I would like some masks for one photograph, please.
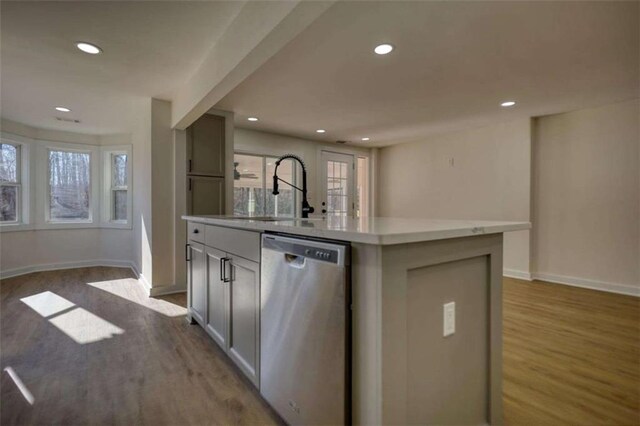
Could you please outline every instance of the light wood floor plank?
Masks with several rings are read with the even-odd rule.
[[[640,425],[640,299],[632,297],[536,281],[530,282],[504,278],[504,399],[505,423],[512,425]]]

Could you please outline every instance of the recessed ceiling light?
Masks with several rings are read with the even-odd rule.
[[[360,139],[363,141],[368,141],[371,139],[368,137],[364,137]]]
[[[256,117],[250,117],[246,120],[254,122],[258,121],[258,118]]]
[[[64,107],[60,106],[56,106],[55,109],[56,110],[62,112],[70,112],[71,110],[71,109]]]
[[[517,103],[514,101],[504,101],[506,102],[502,102],[501,105],[503,107],[510,107],[515,105]]]
[[[381,55],[385,55],[389,53],[394,50],[394,46],[390,44],[381,44],[377,46],[376,46],[374,50],[375,53]]]
[[[325,130],[323,129],[319,129],[315,131],[318,133],[325,133]]]
[[[96,55],[94,54],[98,54],[102,52],[101,48],[95,45],[89,43],[83,42],[80,42],[76,43],[77,48],[86,53]]]

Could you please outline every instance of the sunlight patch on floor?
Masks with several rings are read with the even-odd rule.
[[[149,297],[145,294],[137,280],[130,278],[125,279],[114,280],[86,283],[91,286],[127,300],[166,316],[171,317],[185,316],[188,310],[184,307],[161,299]]]
[[[116,335],[123,334],[124,330],[118,327],[96,315],[82,308],[78,307],[54,317],[48,321],[76,342],[80,344],[91,343],[110,338]]]
[[[31,405],[34,405],[35,399],[33,395],[22,381],[13,368],[9,366],[4,369],[16,385],[19,390],[22,394],[26,401]]]
[[[50,291],[47,291],[23,298],[19,299],[43,317],[47,317],[69,309],[75,306],[75,304],[68,300]]]
[[[77,343],[82,344],[91,343],[110,338],[116,335],[124,334],[124,330],[96,315],[78,306],[72,302],[50,291],[47,291],[19,299],[24,303],[50,322],[53,325]]]

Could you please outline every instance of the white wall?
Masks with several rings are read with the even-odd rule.
[[[133,231],[128,229],[89,228],[81,229],[32,230],[13,231],[0,233],[0,268],[3,276],[26,272],[33,270],[77,264],[96,264],[131,265],[135,258],[133,246]],[[95,145],[126,144],[131,143],[131,135],[115,135],[101,136],[34,128],[3,119],[1,131],[33,139],[35,144],[41,143],[37,140]],[[31,187],[32,191],[37,186],[42,182],[36,182]],[[30,165],[35,166],[32,160]]]
[[[318,172],[319,161],[318,157],[319,149],[325,149],[329,151],[356,154],[371,155],[371,149],[333,144],[325,144],[289,136],[246,129],[236,128],[234,136],[235,151],[254,154],[280,156],[289,153],[299,155],[304,161],[307,168],[308,194],[309,203],[316,208],[316,212],[320,211],[319,195],[321,191]]]
[[[134,262],[143,282],[149,287],[152,280],[152,232],[151,177],[151,99],[139,98],[132,109],[136,112],[130,118],[132,131],[131,138],[133,146],[133,189],[134,193],[133,218],[133,238]]]
[[[153,279],[150,284],[155,288],[174,285],[174,187],[174,178],[175,174],[174,167],[173,134],[171,127],[171,102],[152,99],[151,151],[152,173],[152,185],[151,192],[153,219],[152,224],[153,240],[152,244],[153,264]]]
[[[640,295],[640,104],[637,100],[535,119],[534,135],[533,198],[534,242],[533,261],[538,277]]]
[[[379,216],[463,219],[530,221],[531,125],[529,118],[470,130],[456,132],[427,138],[423,141],[386,147],[380,150],[378,175],[378,212]],[[507,273],[526,276],[530,273],[529,231],[520,231],[505,234],[504,267]]]

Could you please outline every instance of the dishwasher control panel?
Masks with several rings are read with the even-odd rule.
[[[267,248],[274,249],[293,256],[299,256],[315,260],[341,265],[349,264],[348,245],[344,245],[324,242],[325,241],[308,240],[280,235],[264,234],[262,244],[263,249]]]
[[[307,257],[333,262],[337,262],[338,255],[337,251],[333,250],[320,249],[312,248],[305,248],[304,255]]]

